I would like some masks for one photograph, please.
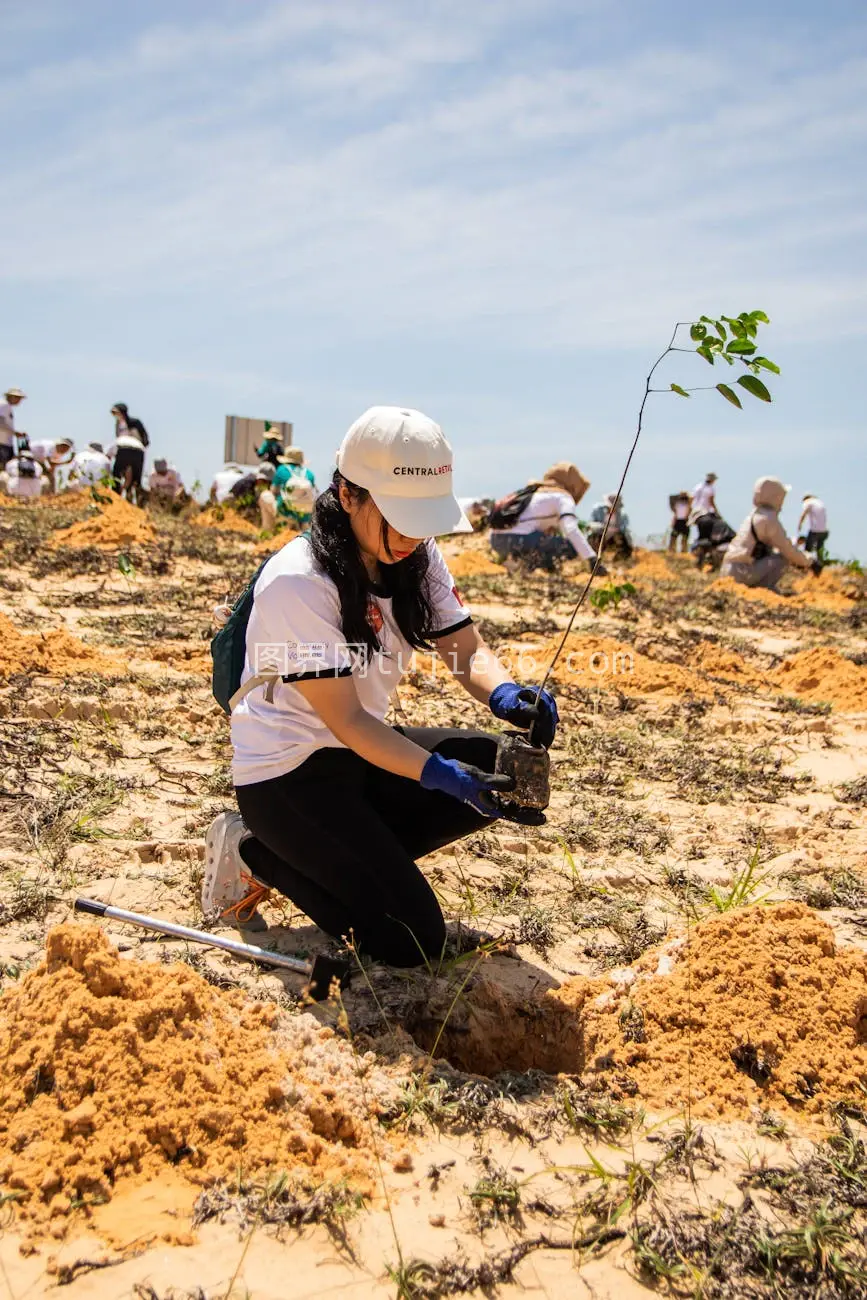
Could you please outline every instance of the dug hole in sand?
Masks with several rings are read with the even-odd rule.
[[[595,1078],[615,1094],[634,1098],[658,1114],[689,1110],[698,1117],[738,1120],[770,1105],[814,1125],[831,1104],[847,1100],[862,1104],[867,1080],[867,955],[857,949],[837,948],[831,928],[804,904],[788,902],[770,906],[753,905],[699,923],[689,934],[644,954],[637,962],[601,977],[572,977],[534,1002],[516,1001],[496,979],[483,972],[460,1000],[437,1044],[437,1052],[459,1068],[488,1075],[505,1069],[581,1075],[585,1084]],[[436,1010],[425,1008],[425,1024],[436,1021]],[[423,1032],[415,1038],[430,1048]]]
[[[122,959],[98,928],[66,924],[49,932],[44,962],[0,999],[0,1186],[34,1233],[63,1235],[75,1207],[109,1201],[117,1189],[169,1173],[197,1186],[265,1171],[313,1177],[316,1182],[343,1180],[369,1196],[373,1187],[375,1118],[397,1095],[397,1081],[368,1053],[363,1057],[308,1015],[283,1016],[276,1007],[215,989],[188,967]],[[436,1052],[461,1070],[484,1074],[513,1070],[580,1075],[661,1114],[681,1111],[719,1119],[743,1118],[767,1105],[816,1125],[830,1104],[859,1099],[867,1076],[867,954],[836,947],[831,929],[803,904],[789,902],[767,907],[752,906],[703,922],[688,934],[605,976],[572,978],[533,1001],[518,1002],[492,974],[474,979],[459,999],[446,992]],[[434,1024],[439,1008],[426,1005],[426,1023]]]

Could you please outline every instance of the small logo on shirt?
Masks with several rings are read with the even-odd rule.
[[[455,598],[462,607],[464,607],[465,603],[457,587],[458,586],[452,586],[452,593]]]
[[[378,635],[383,626],[383,618],[382,613],[377,603],[372,599],[368,600],[367,615],[367,620],[374,633]]]

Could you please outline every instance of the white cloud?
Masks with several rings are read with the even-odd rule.
[[[92,293],[206,292],[217,280],[236,297],[239,315],[283,308],[323,329],[336,320],[349,335],[444,334],[466,326],[490,338],[540,348],[654,343],[669,321],[689,312],[761,305],[792,331],[809,322],[817,336],[832,337],[864,329],[867,275],[852,253],[864,241],[864,173],[849,162],[867,135],[863,58],[840,56],[832,68],[815,68],[781,44],[769,76],[747,40],[714,50],[662,43],[585,63],[572,47],[531,57],[518,73],[504,70],[495,55],[557,5],[502,4],[366,5],[338,0],[328,4],[282,4],[228,24],[155,26],[112,59],[79,59],[26,72],[16,111],[36,146],[7,171],[7,188],[16,198],[0,210],[0,238],[16,251],[11,283],[81,283]]]

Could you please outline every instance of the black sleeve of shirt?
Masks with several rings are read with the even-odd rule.
[[[468,615],[460,621],[445,628],[431,633],[431,640],[435,641],[441,638],[454,633],[473,623],[472,617]]]
[[[291,684],[303,681],[346,677],[352,675],[352,666],[340,668],[325,668],[293,674],[283,675],[282,682]]]

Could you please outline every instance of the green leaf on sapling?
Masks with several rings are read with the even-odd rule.
[[[754,396],[763,401],[768,402],[772,400],[770,392],[762,381],[752,375],[749,374],[738,377],[737,383],[744,388]]]
[[[672,391],[684,397],[688,398],[692,395],[689,392],[680,386],[674,383],[671,383],[671,391]]]
[[[716,385],[717,391],[719,391],[723,397],[738,408],[742,410],[742,405],[736,393],[726,384],[721,383]]]

